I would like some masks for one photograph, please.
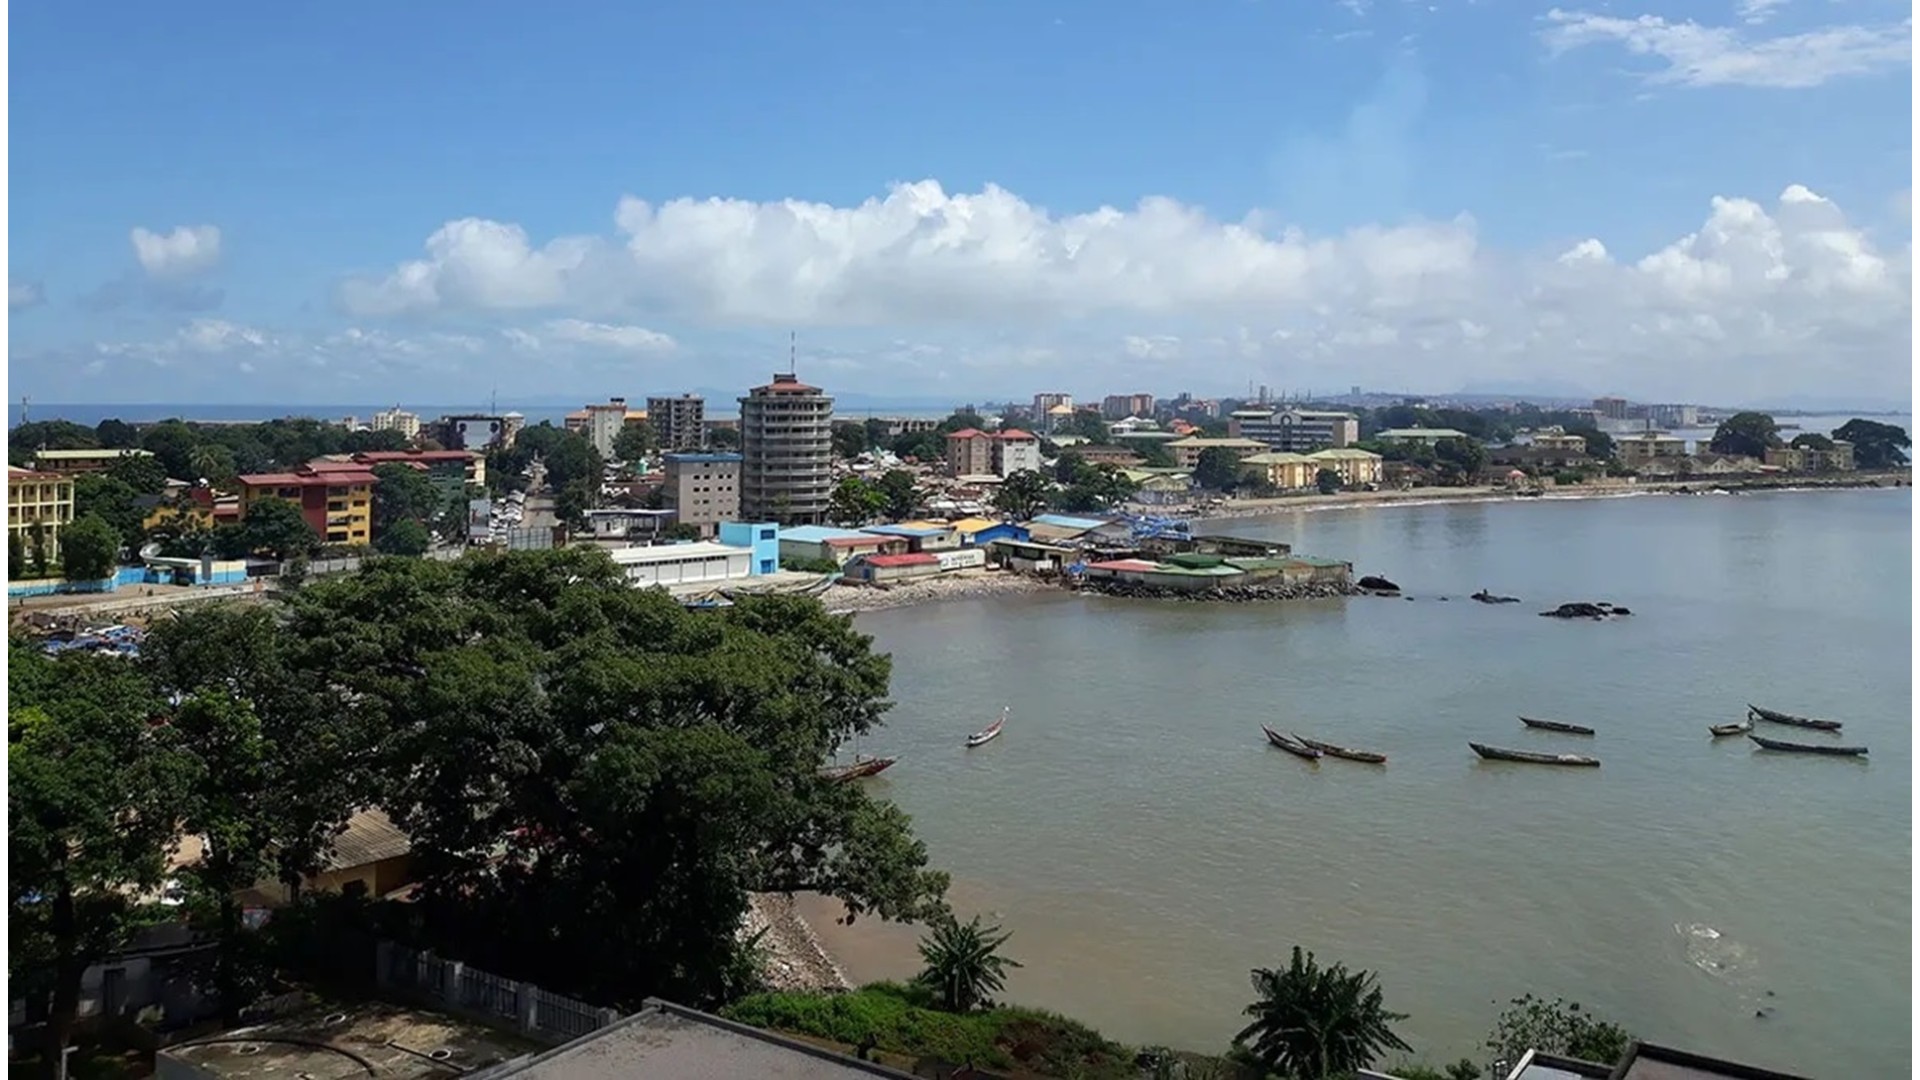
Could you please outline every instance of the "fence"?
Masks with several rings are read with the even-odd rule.
[[[391,942],[378,943],[377,979],[380,987],[408,994],[431,1006],[472,1014],[513,1028],[534,1039],[554,1044],[567,1042],[613,1023],[619,1016],[614,1010],[596,1007],[513,980]]]

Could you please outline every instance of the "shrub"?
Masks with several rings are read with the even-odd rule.
[[[1529,1049],[1610,1065],[1615,1064],[1626,1050],[1632,1037],[1619,1025],[1599,1019],[1576,1003],[1557,998],[1549,1001],[1528,995],[1511,1000],[1509,1008],[1501,1014],[1487,1041],[1487,1048],[1508,1063],[1516,1061]]]

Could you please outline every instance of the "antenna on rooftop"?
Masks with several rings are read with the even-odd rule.
[[[797,332],[790,330],[789,367],[788,375],[797,375],[797,367],[796,363],[797,351]]]
[[[22,405],[21,420],[22,426],[29,422],[29,410],[30,398],[26,395],[22,395],[21,401]]]

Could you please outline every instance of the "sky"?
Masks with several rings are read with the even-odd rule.
[[[1911,399],[1911,5],[1891,0],[1568,1],[1566,8],[1515,0],[1016,0],[525,4],[514,0],[295,6],[214,1],[185,5],[106,3],[15,5],[10,20],[9,394],[48,403],[385,403],[625,397],[762,383],[794,353],[807,380],[866,397],[975,401],[1063,391],[1241,394],[1253,383],[1288,391],[1520,392],[1717,403],[1802,397],[1896,403]]]

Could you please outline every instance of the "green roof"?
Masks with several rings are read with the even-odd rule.
[[[1167,557],[1163,562],[1176,566],[1188,568],[1207,568],[1220,566],[1227,562],[1225,558],[1217,554],[1191,552],[1175,554]]]
[[[1346,560],[1335,559],[1306,555],[1293,555],[1288,557],[1288,561],[1297,565],[1304,565],[1316,568],[1329,568],[1348,565]]]
[[[1147,573],[1195,577],[1237,577],[1243,572],[1233,567],[1224,565],[1208,567],[1187,567],[1163,563]]]
[[[1298,561],[1285,557],[1257,557],[1243,558],[1236,557],[1225,560],[1227,565],[1244,571],[1283,570]]]

